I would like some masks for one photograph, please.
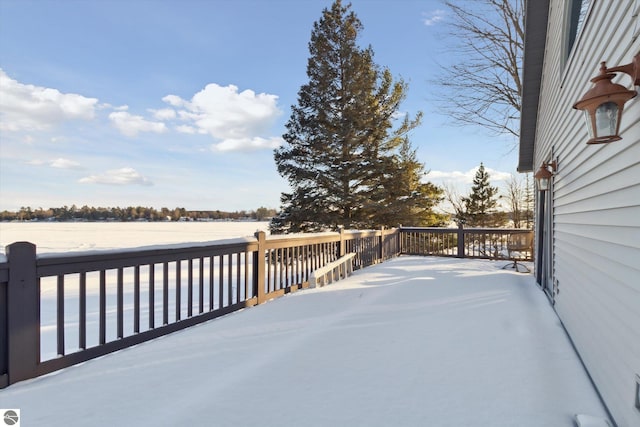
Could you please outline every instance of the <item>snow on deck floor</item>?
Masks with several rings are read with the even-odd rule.
[[[43,377],[19,383],[0,391],[0,408],[21,408],[22,426],[311,426],[574,426],[573,417],[578,413],[606,417],[605,412],[554,311],[532,276],[499,269],[505,263],[426,257],[403,257],[359,271],[349,278],[323,288],[300,292]]]

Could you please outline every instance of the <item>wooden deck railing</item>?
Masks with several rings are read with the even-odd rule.
[[[401,228],[391,230],[353,231],[277,236],[266,236],[264,232],[256,233],[256,237],[195,244],[90,252],[38,255],[35,245],[23,241],[6,247],[7,261],[0,263],[0,389],[21,380],[42,375],[152,339],[309,286],[312,273],[348,254],[355,254],[352,259],[354,271],[404,253],[409,254],[498,258],[505,237],[520,230],[498,230]]]
[[[400,237],[401,253],[405,254],[420,255],[450,256],[463,258],[502,259],[508,259],[508,247],[509,237],[514,234],[526,234],[532,231],[525,229],[475,228],[437,228],[433,227],[415,228],[402,227]],[[519,259],[523,261],[531,261],[533,257],[533,247],[521,253]]]

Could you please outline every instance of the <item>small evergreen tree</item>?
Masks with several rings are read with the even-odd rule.
[[[483,227],[493,227],[503,225],[506,221],[506,214],[496,212],[497,202],[498,188],[490,185],[489,174],[485,169],[482,162],[479,168],[475,175],[471,192],[468,197],[464,197],[463,200],[465,207],[465,221],[468,226]]]
[[[380,203],[391,203],[390,189],[398,166],[395,153],[409,131],[419,124],[421,114],[411,121],[407,116],[394,130],[395,116],[408,88],[402,80],[395,82],[389,70],[378,67],[374,62],[372,48],[361,49],[357,44],[357,38],[363,26],[349,6],[343,6],[341,0],[336,0],[330,9],[324,9],[320,20],[314,23],[309,45],[310,55],[307,67],[308,82],[298,92],[298,104],[292,107],[292,114],[286,125],[287,131],[283,136],[285,144],[273,152],[278,172],[287,179],[292,191],[281,195],[282,208],[280,215],[272,220],[271,231],[275,233],[287,231],[295,232],[333,229],[338,226],[364,228],[390,224],[386,209],[379,210]]]

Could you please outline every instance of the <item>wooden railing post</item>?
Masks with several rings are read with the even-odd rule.
[[[263,231],[259,231],[254,234],[258,241],[258,248],[254,255],[254,293],[257,299],[258,304],[265,302],[265,266],[266,248],[265,250],[266,242],[266,233]]]
[[[460,258],[465,258],[464,232],[464,225],[462,221],[460,221],[459,223],[458,221],[457,243],[457,257]]]
[[[5,247],[9,266],[9,277],[7,293],[7,367],[9,384],[35,377],[40,356],[40,310],[38,282],[36,268],[36,246],[28,242],[18,242]]]
[[[339,230],[340,241],[339,244],[339,251],[338,258],[339,258],[345,255],[346,249],[346,244],[345,240],[344,227],[340,225]]]

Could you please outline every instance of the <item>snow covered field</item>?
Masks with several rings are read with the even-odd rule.
[[[253,236],[257,230],[268,231],[269,222],[0,222],[0,254],[4,254],[7,245],[17,241],[27,241],[36,244],[38,253],[44,253],[112,249],[177,243],[198,242],[240,237]]]
[[[0,407],[21,409],[23,426],[177,426],[484,426],[574,426],[574,414],[607,416],[553,310],[531,275],[502,270],[499,262],[428,257],[403,257],[358,271],[349,278],[323,288],[291,294],[261,305],[46,376],[19,383],[0,391]]]

